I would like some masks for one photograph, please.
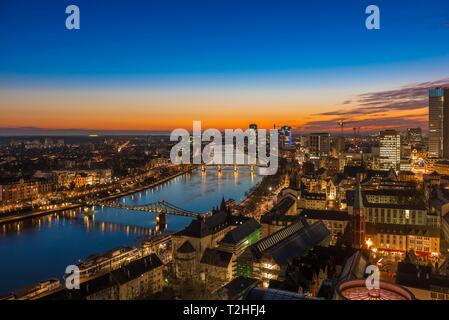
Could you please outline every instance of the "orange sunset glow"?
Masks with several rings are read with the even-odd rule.
[[[318,96],[314,90],[277,89],[249,90],[236,89],[214,90],[130,90],[58,90],[54,91],[38,90],[16,90],[2,91],[0,127],[6,128],[21,127],[33,127],[49,129],[118,130],[171,130],[175,128],[191,128],[193,120],[202,121],[203,128],[246,128],[249,123],[257,122],[260,128],[271,128],[275,125],[288,125],[299,130],[310,131],[318,130],[335,131],[339,130],[337,123],[341,118],[366,131],[374,131],[381,127],[396,127],[396,123],[384,124],[384,118],[408,120],[412,123],[421,123],[427,120],[427,102],[416,92],[410,97],[402,97],[378,102],[373,106],[366,108],[363,94],[353,95],[336,90],[328,89],[326,95]],[[386,103],[406,105],[406,108],[382,108]],[[381,91],[371,94],[375,96],[389,91]]]

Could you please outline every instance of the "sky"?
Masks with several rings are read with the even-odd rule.
[[[95,0],[42,0],[38,1],[2,0],[0,4],[0,134],[32,129],[71,130],[170,130],[176,128],[191,128],[193,120],[201,120],[204,128],[247,128],[249,123],[256,123],[261,127],[289,125],[300,131],[338,131],[337,120],[347,121],[347,131],[359,126],[362,131],[419,126],[427,128],[427,91],[429,87],[449,85],[449,2],[445,0],[409,1],[403,0],[288,1],[280,0]],[[381,9],[381,30],[366,30],[366,7],[374,3]],[[80,30],[67,30],[65,8],[73,3],[80,8]]]

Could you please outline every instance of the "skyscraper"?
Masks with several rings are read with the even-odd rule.
[[[309,136],[309,151],[311,156],[319,157],[322,156],[326,156],[330,155],[330,134],[328,133],[311,133]]]
[[[449,158],[449,88],[434,88],[429,90],[429,158]]]
[[[340,137],[336,137],[334,141],[335,145],[335,149],[337,153],[337,155],[339,155],[345,152],[345,137],[343,136],[338,136]]]
[[[250,124],[249,127],[249,133],[248,140],[249,144],[252,144],[257,145],[258,128],[257,124]]]
[[[279,130],[281,142],[281,145],[287,145],[285,144],[292,145],[293,141],[292,140],[292,128],[289,126],[282,126],[280,130]]]
[[[423,142],[422,141],[422,132],[421,128],[417,127],[419,128],[408,128],[407,131],[407,138],[408,142],[414,144]]]
[[[395,170],[400,170],[401,150],[401,138],[399,133],[395,130],[386,130],[380,132],[380,136],[379,140],[380,144],[380,165],[382,170],[388,170],[392,168]]]

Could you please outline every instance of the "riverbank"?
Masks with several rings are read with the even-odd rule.
[[[160,180],[157,182],[147,185],[131,190],[127,191],[107,197],[99,199],[99,201],[109,201],[113,200],[139,192],[156,187],[177,177],[192,172],[197,167],[193,167],[193,168],[179,172],[170,176]]]
[[[84,217],[80,209],[51,214],[44,217],[25,220],[0,226],[0,242],[6,244],[0,247],[0,256],[8,258],[0,270],[0,295],[6,294],[48,278],[60,277],[65,271],[67,266],[92,255],[107,252],[113,249],[127,246],[134,247],[139,245],[153,233],[148,231],[156,226],[156,214],[104,207],[95,210],[94,214]],[[198,168],[190,173],[176,178],[157,187],[115,200],[124,205],[136,205],[156,202],[162,199],[193,212],[207,212],[219,205],[222,199],[245,199],[245,193],[262,180],[261,176],[251,176],[249,169],[244,168],[235,176],[232,169],[224,170],[220,175],[215,168],[204,174]],[[167,215],[166,230],[175,233],[187,227],[192,219],[175,215]],[[181,167],[177,170],[167,173],[156,180],[147,182],[161,182],[173,174],[181,174]],[[110,195],[105,194],[102,198]]]
[[[250,217],[255,219],[259,221],[261,216],[267,212],[273,205],[278,194],[283,188],[287,186],[285,183],[285,178],[283,174],[279,174],[272,176],[265,176],[259,184],[249,192],[245,199],[241,202],[238,206],[239,213]]]
[[[76,210],[84,206],[81,204],[71,204],[66,206],[47,210],[43,211],[24,213],[9,216],[0,218],[0,225],[7,223],[15,222],[28,219],[33,218],[44,216],[68,210]],[[197,167],[193,167],[187,170],[184,170],[175,174],[171,175],[156,182],[127,191],[112,195],[104,198],[100,198],[99,201],[110,201],[139,192],[156,187],[177,177],[192,172]]]

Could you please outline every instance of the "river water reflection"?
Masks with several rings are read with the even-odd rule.
[[[84,215],[84,210],[74,210],[0,226],[0,295],[9,293],[15,289],[52,277],[62,278],[66,266],[95,253],[101,253],[123,245],[137,245],[139,238],[150,234],[155,227],[155,214],[108,208],[96,208],[88,215]],[[205,175],[199,170],[176,178],[159,186],[119,199],[122,203],[133,205],[144,204],[164,200],[185,209],[196,212],[206,212],[219,205],[223,196],[227,199],[232,198],[239,202],[245,197],[245,193],[260,181],[261,177],[251,174],[248,168],[240,168],[237,175],[230,167],[218,174],[216,170],[210,168]],[[179,231],[190,222],[191,218],[167,215],[167,231]]]

